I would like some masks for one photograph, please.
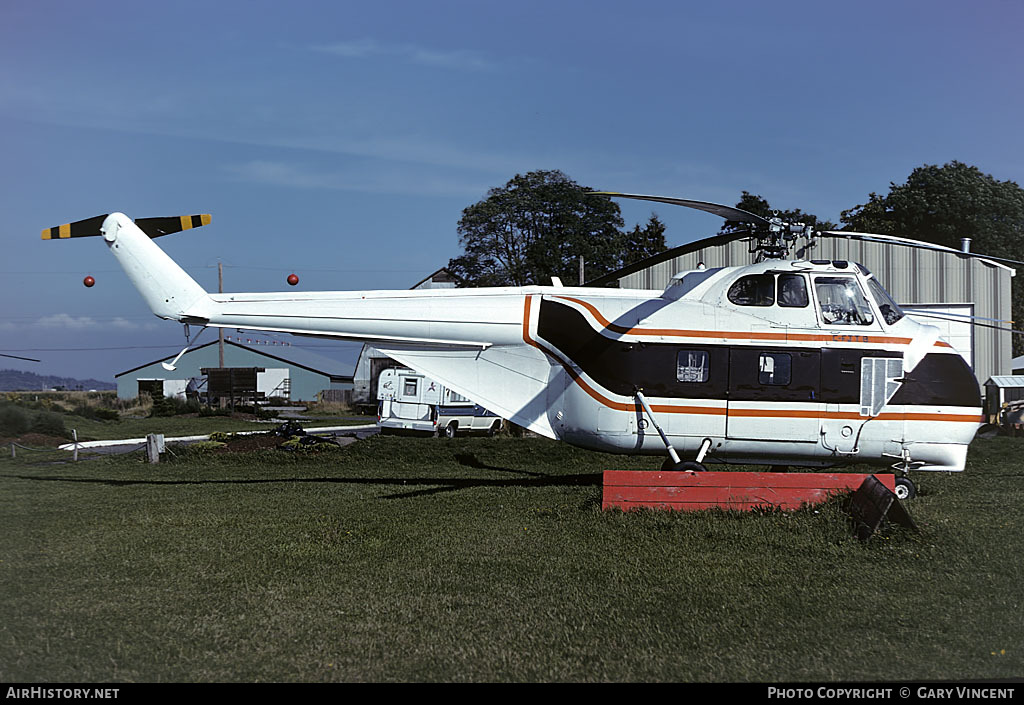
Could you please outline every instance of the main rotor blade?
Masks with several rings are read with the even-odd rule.
[[[919,249],[931,250],[1002,263],[1024,266],[1024,261],[1017,260],[968,251],[968,252],[936,244],[915,242],[911,242],[896,236],[882,234],[862,233],[851,231],[822,231],[817,234],[857,240],[878,242],[888,244],[898,244]]]
[[[35,362],[40,362],[40,360],[32,358],[8,354],[0,353],[0,357],[4,357]]]
[[[658,196],[629,194],[614,192],[595,192],[587,192],[591,195],[599,195],[620,198],[651,201],[687,207],[718,215],[728,221],[766,225],[770,222],[761,216],[733,207],[709,202]]]
[[[917,318],[928,318],[957,323],[965,323],[972,326],[983,327],[1010,333],[1013,335],[1024,335],[1024,330],[1001,326],[991,323],[983,323],[978,321],[983,320],[995,320],[970,316],[958,317],[950,317],[955,314],[945,314],[940,312],[934,313],[924,313],[911,309],[900,307],[909,316]]]

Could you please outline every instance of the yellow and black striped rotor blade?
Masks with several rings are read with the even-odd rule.
[[[42,239],[47,240],[64,239],[78,237],[97,236],[101,235],[100,228],[108,214],[105,214],[91,218],[42,230]]]
[[[211,214],[200,214],[192,215],[164,217],[141,218],[134,221],[136,225],[152,239],[160,236],[207,225],[211,222]]]
[[[180,216],[141,218],[136,220],[135,224],[152,239],[160,236],[207,225],[211,222],[211,215],[206,214]],[[101,236],[100,229],[108,214],[42,230],[42,239],[49,240],[94,236]]]

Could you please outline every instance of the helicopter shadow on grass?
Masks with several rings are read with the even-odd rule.
[[[63,475],[43,476],[12,474],[0,474],[0,478],[44,482],[63,482],[102,485],[113,487],[147,486],[154,487],[162,486],[300,484],[308,483],[321,484],[399,486],[411,486],[418,489],[383,495],[380,499],[401,499],[478,488],[521,488],[602,486],[603,477],[601,473],[585,473],[569,475],[553,475],[532,471],[487,465],[471,453],[455,454],[455,460],[459,465],[477,470],[507,475],[499,478],[469,477],[302,477],[245,479],[188,479],[170,480],[87,478]]]

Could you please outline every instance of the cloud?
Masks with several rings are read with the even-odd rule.
[[[309,48],[316,52],[329,54],[345,58],[362,59],[377,57],[394,57],[416,65],[453,70],[478,71],[487,71],[497,68],[496,64],[477,52],[466,50],[439,50],[408,44],[394,44],[382,43],[372,39],[357,39],[359,40],[341,41],[325,45],[315,45]]]
[[[419,169],[409,164],[363,164],[342,169],[324,170],[288,162],[268,160],[252,160],[225,166],[225,171],[243,181],[301,189],[335,190],[368,193],[381,193],[411,195],[454,196],[477,196],[488,188],[487,184],[471,177],[441,176],[434,168]]]
[[[59,313],[50,316],[46,316],[38,320],[35,324],[39,327],[51,329],[83,330],[96,327],[99,325],[95,319],[87,316],[74,317],[66,313]]]
[[[133,331],[142,330],[153,330],[159,327],[153,320],[148,320],[144,323],[134,322],[122,317],[116,317],[111,320],[109,324],[102,324],[116,329]]]
[[[119,330],[151,330],[157,327],[154,322],[139,323],[130,321],[122,317],[98,320],[90,316],[75,316],[65,313],[59,313],[48,316],[44,316],[35,322],[35,327],[51,330],[80,331],[87,330],[102,330],[111,328]]]

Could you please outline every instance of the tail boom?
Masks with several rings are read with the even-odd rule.
[[[128,217],[121,213],[114,213],[107,216],[100,229],[103,239],[134,285],[140,292],[154,314],[161,318],[172,320],[205,319],[212,303],[206,291],[152,241],[150,237]]]

